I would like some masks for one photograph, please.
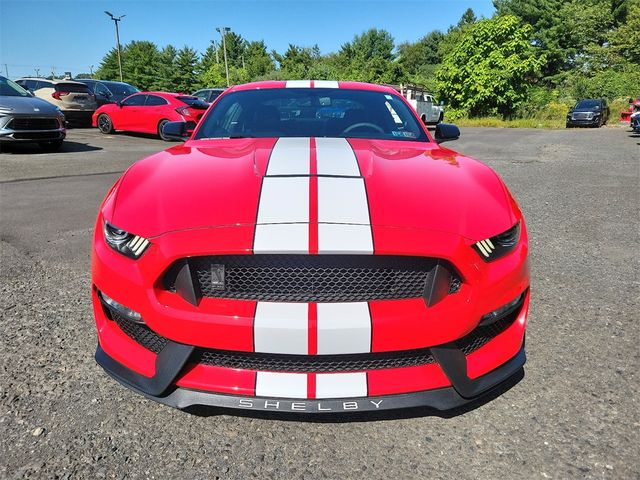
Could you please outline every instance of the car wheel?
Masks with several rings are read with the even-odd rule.
[[[97,125],[100,131],[104,134],[109,134],[114,132],[113,124],[110,118],[107,114],[99,114],[97,121]]]
[[[158,135],[162,140],[167,141],[171,141],[171,139],[167,137],[166,138],[162,132],[162,129],[165,124],[169,123],[169,120],[164,119],[160,121],[158,125]]]
[[[422,114],[420,118],[424,125],[427,125],[427,119],[425,114]]]
[[[442,123],[444,115],[443,112],[441,112],[438,119],[437,124]]]
[[[63,144],[63,140],[53,140],[55,141],[39,142],[40,149],[41,147],[43,150],[51,152],[59,150],[60,148]]]

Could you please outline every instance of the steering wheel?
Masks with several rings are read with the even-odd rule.
[[[383,129],[379,126],[375,124],[367,122],[360,122],[349,126],[349,127],[345,128],[342,133],[345,134],[350,132],[355,129],[362,127],[369,127],[375,130],[380,133],[385,133]]]

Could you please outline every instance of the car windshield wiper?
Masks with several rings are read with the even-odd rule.
[[[201,140],[220,139],[234,139],[251,138],[255,138],[255,136],[251,135],[231,135],[227,136],[223,136],[207,137],[198,138],[194,140]]]

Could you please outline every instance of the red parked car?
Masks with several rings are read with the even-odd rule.
[[[208,107],[210,105],[194,96],[163,92],[141,92],[129,96],[119,103],[103,105],[94,112],[92,119],[92,126],[99,128],[101,132],[107,134],[120,130],[143,133],[157,134],[164,140],[169,140],[162,135],[162,126],[170,121],[181,121],[187,123],[187,131],[192,131]]]
[[[297,80],[263,82],[231,87],[217,99],[186,142],[137,162],[110,189],[99,211],[93,243],[92,297],[99,342],[95,359],[119,382],[161,403],[180,408],[199,405],[308,413],[349,412],[423,406],[447,410],[474,400],[521,372],[525,360],[524,339],[529,307],[529,272],[527,228],[520,208],[499,176],[483,163],[439,145],[460,135],[457,126],[439,123],[433,137],[405,98],[390,87],[351,82]],[[167,123],[163,133],[171,138],[182,139],[185,123]]]

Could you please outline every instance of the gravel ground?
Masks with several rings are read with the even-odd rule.
[[[532,300],[527,340],[528,358],[524,379],[498,397],[444,417],[423,409],[374,416],[330,417],[319,420],[213,410],[196,415],[167,408],[132,393],[106,376],[94,362],[95,336],[89,298],[90,236],[99,202],[118,174],[134,161],[168,145],[148,137],[119,135],[105,136],[91,130],[72,130],[62,153],[46,154],[25,147],[0,155],[0,312],[0,478],[162,478],[235,479],[258,478],[499,478],[640,478],[640,409],[638,405],[639,333],[640,139],[619,126],[592,130],[463,129],[462,139],[447,146],[487,162],[504,178],[525,212],[531,240]]]

